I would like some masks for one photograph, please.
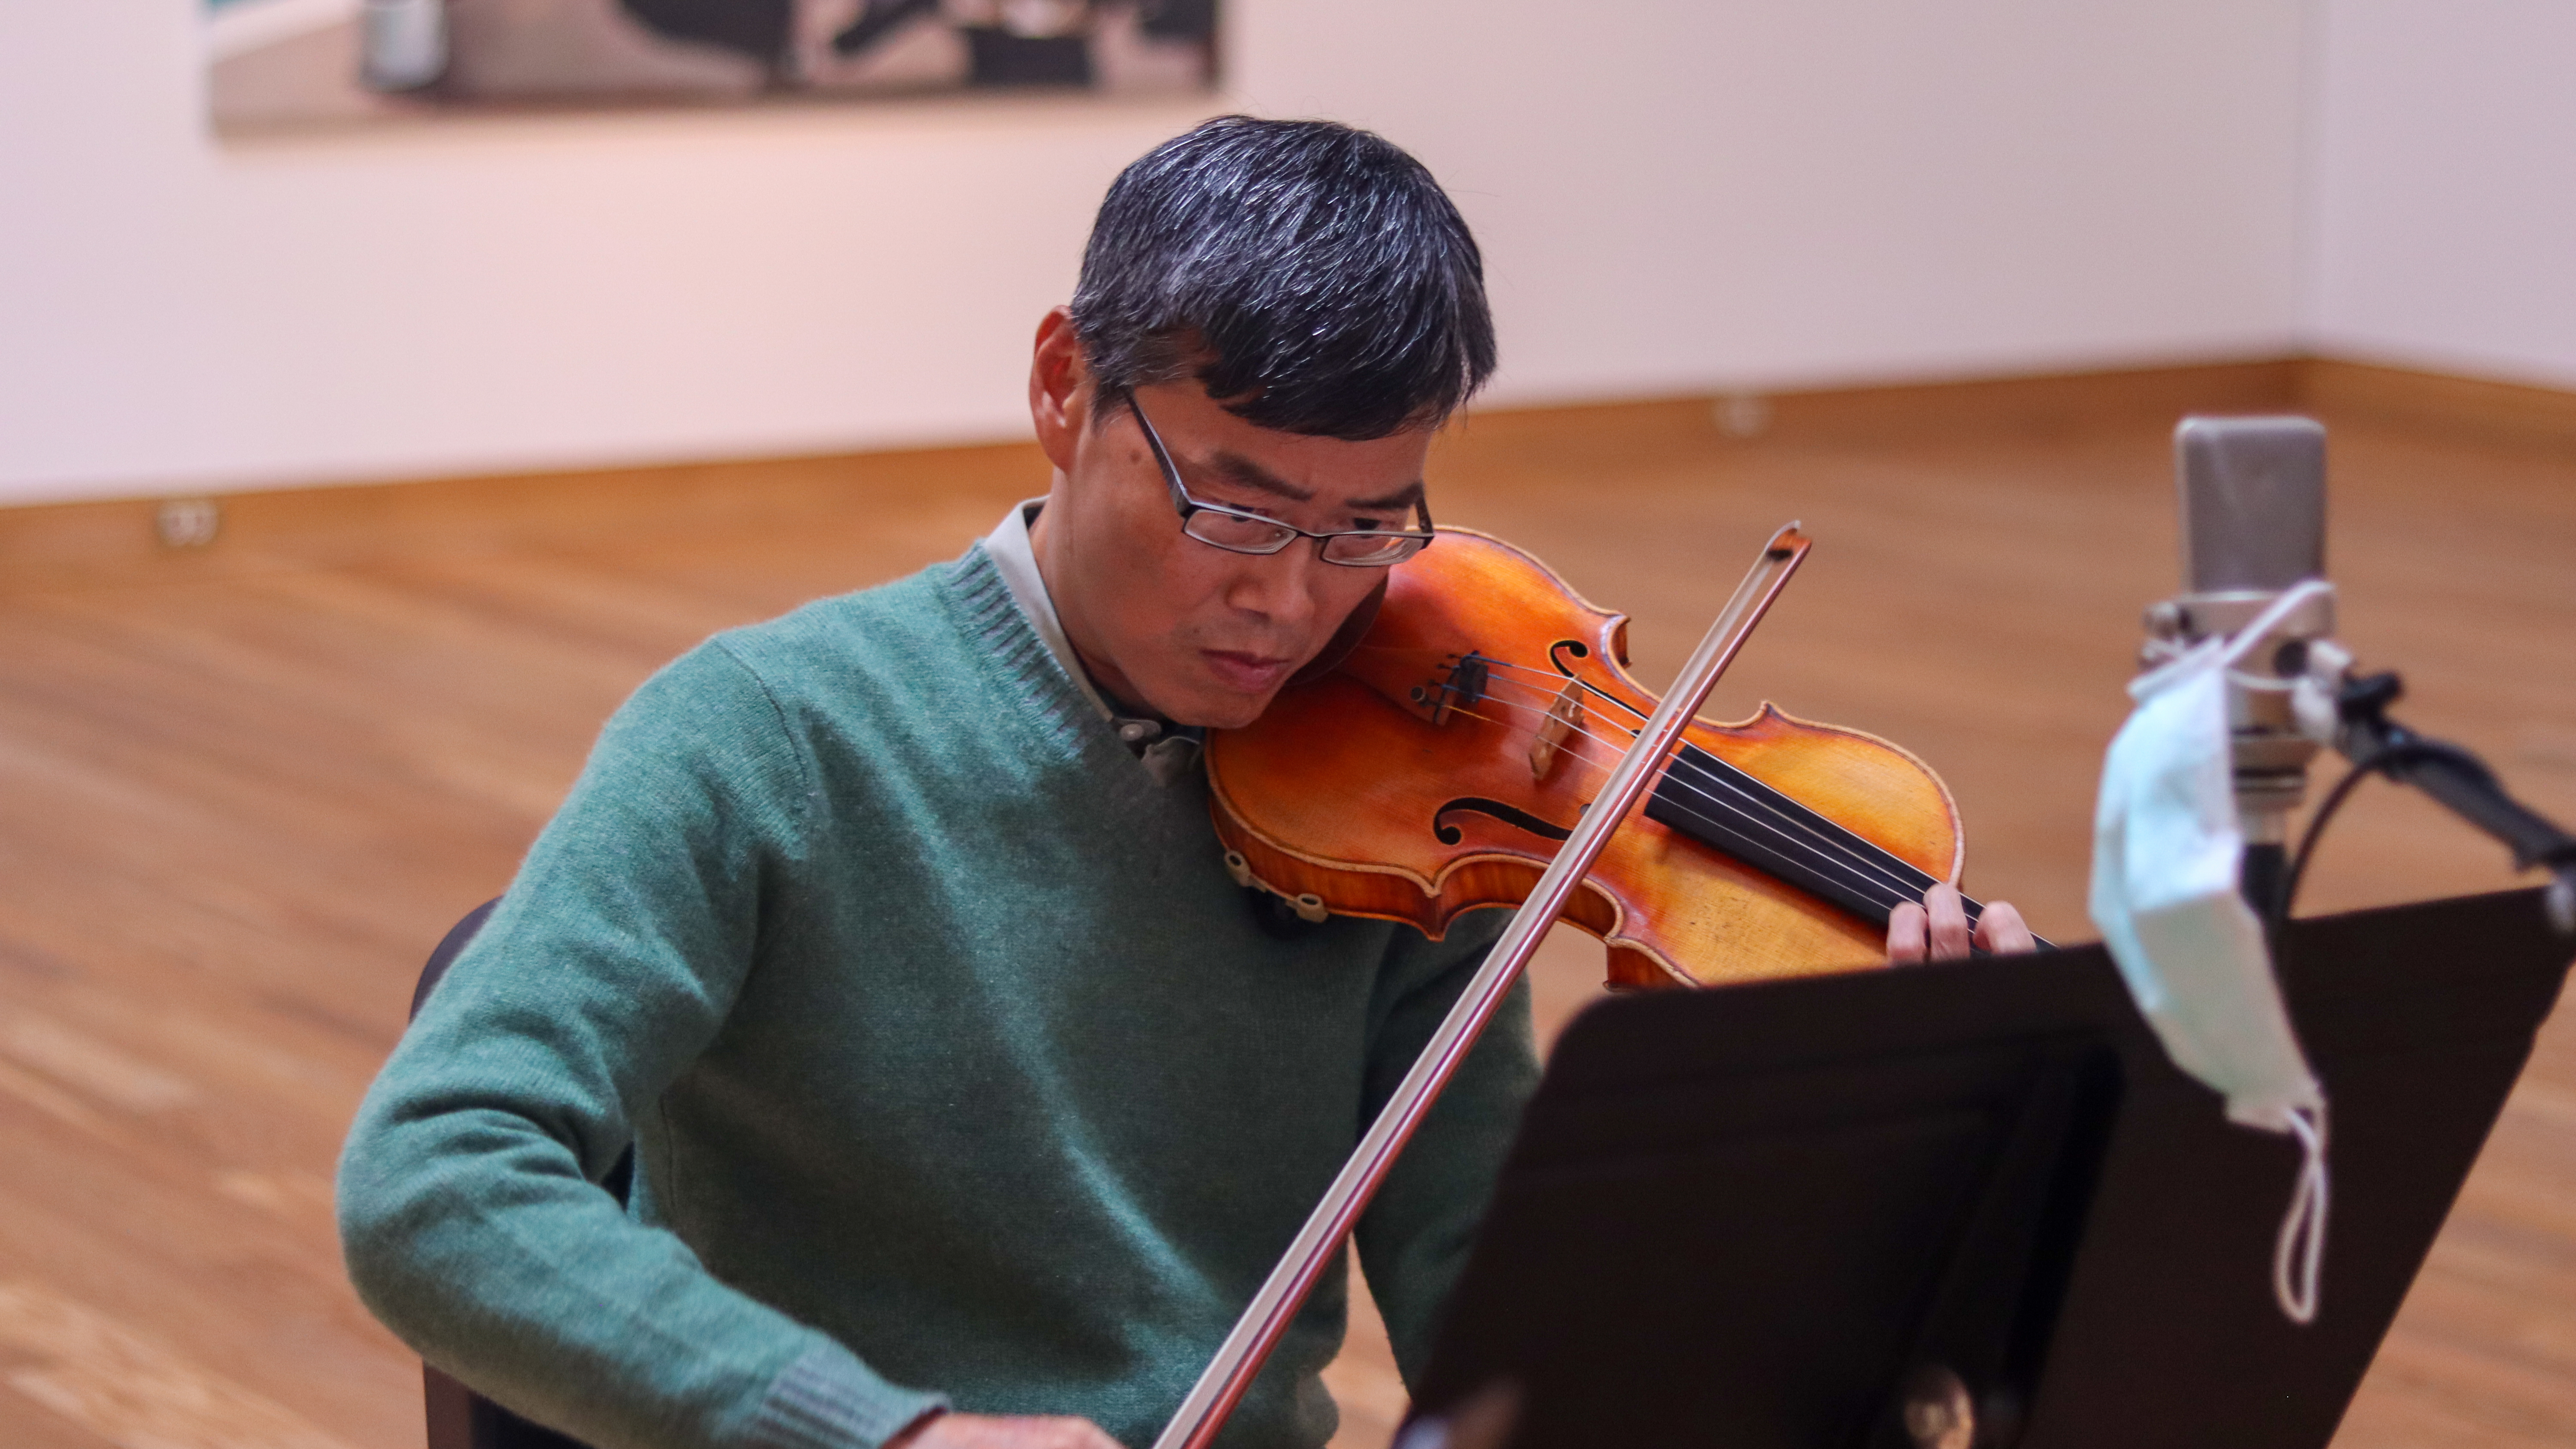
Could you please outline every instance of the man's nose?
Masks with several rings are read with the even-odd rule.
[[[1317,615],[1320,587],[1327,582],[1318,571],[1333,567],[1320,560],[1314,539],[1298,538],[1274,555],[1240,555],[1243,564],[1235,572],[1227,594],[1227,602],[1236,609],[1262,616],[1274,625],[1294,629],[1309,623]]]

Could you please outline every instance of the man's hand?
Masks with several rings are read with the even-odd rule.
[[[941,1412],[920,1421],[886,1442],[884,1449],[1122,1449],[1118,1442],[1085,1418],[1065,1416],[1003,1417]]]
[[[2036,942],[2016,908],[2004,900],[1986,904],[1972,937],[1958,889],[1945,883],[1930,887],[1921,906],[1910,902],[1897,905],[1890,914],[1886,949],[1891,964],[1912,964],[1930,960],[1953,960],[1968,956],[1971,945],[1999,954],[2034,951]]]

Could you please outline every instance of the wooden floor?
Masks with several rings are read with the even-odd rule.
[[[224,543],[167,566],[21,573],[0,581],[0,1355],[0,1442],[21,1449],[181,1446],[185,1449],[399,1449],[422,1442],[416,1362],[352,1300],[331,1233],[329,1173],[351,1109],[398,1032],[419,960],[457,913],[499,890],[611,708],[650,669],[708,632],[949,557],[1043,479],[1033,451],[1005,448],[939,457],[748,467],[697,479],[689,507],[607,489],[537,533],[449,534],[438,548],[373,537],[320,564]],[[2041,932],[2077,939],[2098,754],[2121,716],[2139,608],[2174,580],[2171,492],[2162,427],[2124,424],[2036,434],[1736,443],[1666,413],[1483,418],[1439,455],[1438,512],[1533,547],[1597,601],[1631,611],[1641,671],[1668,675],[1774,524],[1803,517],[1819,548],[1720,694],[1723,715],[1760,700],[1899,739],[1946,774],[1965,810],[1972,891],[2021,901]],[[2348,641],[2409,675],[2411,721],[2478,746],[2539,807],[2576,819],[2576,458],[2351,426],[2336,431],[2333,548]],[[2532,1449],[2576,1443],[2576,1020],[2555,1022],[2337,1443],[2356,1449]],[[2324,853],[2307,905],[2319,910],[2505,884],[2500,853],[2408,799],[2367,788]],[[1333,1372],[1352,1445],[1383,1445],[1402,1394],[1365,1331]],[[1583,1000],[1598,954],[1560,940],[1542,963],[1543,1010],[1554,1023]]]

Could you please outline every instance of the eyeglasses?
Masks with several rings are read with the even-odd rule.
[[[1387,567],[1412,557],[1434,541],[1434,526],[1424,500],[1418,498],[1414,504],[1421,531],[1361,530],[1318,532],[1301,529],[1269,517],[1195,500],[1187,491],[1167,449],[1132,392],[1125,397],[1163,473],[1184,532],[1198,541],[1232,552],[1255,555],[1275,555],[1299,537],[1317,540],[1319,558],[1326,562],[1351,567]]]

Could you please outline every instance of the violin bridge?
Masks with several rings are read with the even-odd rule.
[[[1528,753],[1528,760],[1534,779],[1545,780],[1563,743],[1580,726],[1582,714],[1581,683],[1570,681],[1548,709],[1536,728]]]

